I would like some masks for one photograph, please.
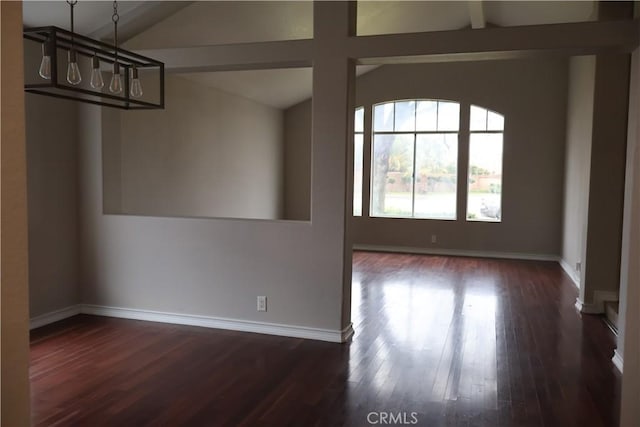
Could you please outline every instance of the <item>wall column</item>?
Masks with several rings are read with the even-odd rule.
[[[632,57],[631,80],[629,95],[629,121],[624,213],[620,291],[619,331],[618,344],[613,360],[620,369],[624,368],[622,384],[621,426],[632,425],[640,419],[640,407],[637,400],[640,393],[640,148],[640,112],[638,99],[640,95],[640,50],[636,49]]]
[[[312,145],[322,144],[332,148],[326,151],[326,157],[313,159],[313,182],[326,182],[332,186],[315,188],[316,192],[313,196],[312,213],[312,221],[336,221],[329,228],[342,231],[340,240],[342,244],[341,252],[343,260],[341,329],[350,328],[351,267],[352,261],[352,239],[347,228],[352,211],[352,201],[347,195],[352,193],[346,189],[352,180],[352,163],[347,162],[352,152],[354,111],[355,87],[355,62],[348,57],[346,49],[348,37],[355,34],[356,14],[356,2],[331,2],[315,1],[314,6],[314,57],[312,115]],[[335,214],[318,214],[320,210],[326,209],[323,199],[331,200],[330,206],[336,206]],[[333,176],[318,180],[317,175],[328,174]],[[319,167],[317,165],[333,165],[333,168]]]
[[[0,299],[1,321],[1,351],[0,355],[1,371],[1,413],[0,424],[4,426],[19,427],[30,425],[30,399],[28,369],[29,363],[28,255],[27,246],[27,210],[25,124],[22,19],[22,2],[1,1],[0,7],[1,70],[0,74],[1,112],[0,167],[0,222],[1,294]]]
[[[629,71],[630,59],[628,54],[603,54],[596,56],[592,137],[589,185],[588,218],[586,234],[586,254],[584,266],[584,280],[581,284],[580,294],[577,303],[582,312],[591,313],[603,313],[603,302],[618,300],[620,269],[620,258],[622,239],[622,213],[623,209],[627,134]]]

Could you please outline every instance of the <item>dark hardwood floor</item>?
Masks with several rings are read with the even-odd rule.
[[[356,334],[351,343],[341,345],[306,340],[82,315],[33,331],[31,342],[31,373],[33,426],[365,426],[369,423],[430,426],[618,426],[620,377],[610,361],[615,339],[599,317],[581,316],[574,308],[576,289],[555,263],[356,252],[354,256],[353,283],[353,320]]]

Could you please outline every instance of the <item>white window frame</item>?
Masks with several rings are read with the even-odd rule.
[[[469,135],[468,142],[469,152],[467,170],[467,184],[466,205],[465,220],[468,222],[493,223],[501,223],[503,218],[503,195],[502,191],[504,180],[504,129],[505,117],[503,114],[479,105],[471,104],[469,106]],[[500,202],[498,207],[499,217],[493,219],[489,218],[469,218],[469,203],[471,172],[471,137],[475,134],[498,134],[502,136],[502,146],[500,162],[501,167],[500,182]],[[484,130],[471,130],[471,111],[473,107],[479,108],[486,111],[485,125]],[[502,118],[502,130],[489,130],[489,113],[496,114]]]
[[[353,202],[352,215],[355,217],[359,217],[363,216],[364,208],[363,204],[364,200],[363,196],[364,194],[364,164],[365,166],[364,151],[365,144],[364,137],[364,131],[366,123],[366,111],[363,105],[354,109],[354,133],[353,156]],[[356,192],[356,144],[355,142],[358,135],[362,135],[362,144],[360,156],[362,160],[361,170],[360,191],[361,196],[359,206],[357,206],[355,198]],[[357,130],[355,123],[355,118],[360,110],[362,111],[363,121],[362,131]],[[359,213],[355,212],[357,207],[359,207]]]
[[[429,220],[456,221],[458,213],[458,203],[459,180],[460,172],[457,167],[458,163],[456,165],[456,198],[454,208],[454,215],[450,218],[438,217],[416,216],[415,212],[416,160],[417,135],[435,135],[448,134],[457,136],[457,157],[460,158],[461,128],[462,111],[463,105],[460,101],[444,99],[414,98],[416,99],[401,99],[381,102],[372,105],[371,112],[371,160],[369,184],[370,188],[369,201],[369,216],[377,218],[389,218],[410,219]],[[373,199],[374,195],[373,188],[373,182],[375,170],[375,135],[402,135],[406,135],[413,134],[413,158],[412,173],[411,196],[411,215],[404,215],[392,214],[386,215],[373,212]],[[394,104],[393,127],[395,130],[395,103],[418,101],[427,101],[438,102],[437,109],[439,110],[440,102],[454,103],[458,105],[459,114],[458,119],[458,130],[412,131],[375,131],[375,107],[392,103]],[[416,116],[415,123],[417,123],[417,103],[414,112]],[[439,111],[436,112],[436,124],[438,117]]]

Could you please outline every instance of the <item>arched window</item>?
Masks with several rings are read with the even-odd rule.
[[[460,104],[452,101],[438,100],[406,100],[381,103],[373,107],[373,134],[370,215],[374,216],[443,219],[456,220],[456,206],[459,120],[460,116]]]
[[[468,181],[467,210],[466,218],[470,221],[487,221],[500,222],[502,217],[502,175],[504,116],[497,113],[471,104],[470,112],[469,158]]]
[[[369,215],[373,217],[414,218],[450,220],[457,220],[458,182],[467,179],[466,212],[466,221],[500,222],[502,218],[502,178],[504,115],[479,106],[447,100],[414,99],[391,101],[372,105],[371,176],[369,182],[363,181],[364,134],[365,110],[362,106],[355,110],[353,216],[361,216],[363,187],[368,185],[370,196]],[[460,108],[466,108],[469,114],[468,132],[460,133]],[[460,143],[464,154],[468,152],[468,170],[458,170]]]

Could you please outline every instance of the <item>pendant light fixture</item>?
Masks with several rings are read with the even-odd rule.
[[[113,11],[112,20],[114,24],[114,50],[115,60],[113,64],[113,69],[109,90],[111,93],[118,94],[122,92],[122,79],[120,73],[120,65],[118,62],[118,44],[117,29],[119,17],[117,10],[117,1],[113,1]]]
[[[118,46],[118,23],[120,18],[117,1],[113,1],[113,10],[112,19],[114,26],[113,45],[75,33],[74,11],[78,0],[67,0],[70,10],[70,31],[53,26],[30,28],[25,28],[23,34],[25,41],[25,52],[32,52],[29,43],[38,43],[42,55],[38,69],[32,72],[26,67],[25,80],[25,91],[33,93],[123,109],[164,109],[164,63],[123,49]],[[106,87],[101,67],[103,63],[111,64],[111,70],[108,88]],[[147,78],[154,85],[149,92],[152,95],[144,95],[141,76]],[[89,82],[83,82],[81,71],[85,69],[83,64],[91,65]],[[58,60],[66,60],[66,74],[58,73]],[[60,51],[66,51],[66,55],[59,57]]]

